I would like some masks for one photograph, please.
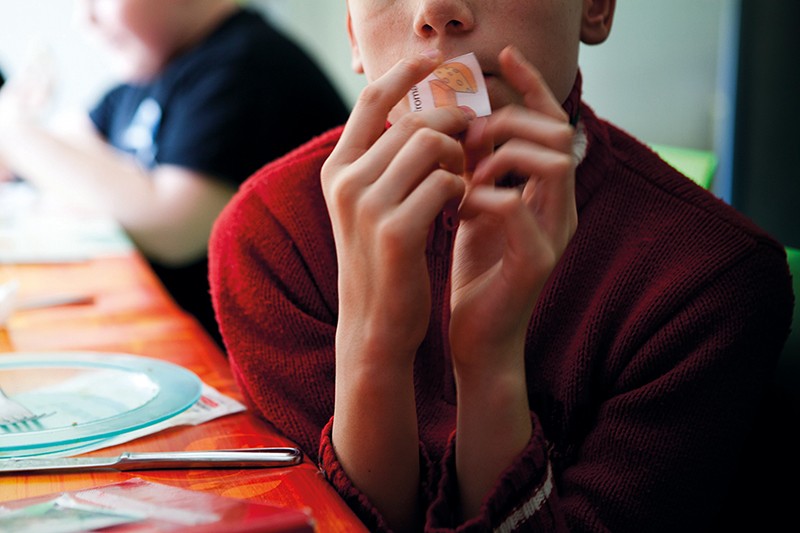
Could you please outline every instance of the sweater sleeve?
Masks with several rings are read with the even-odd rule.
[[[432,533],[480,533],[486,531],[545,531],[553,533],[568,533],[562,513],[558,511],[558,498],[552,468],[547,455],[547,444],[533,414],[535,431],[527,447],[501,475],[482,505],[480,515],[462,523],[460,519],[459,494],[455,462],[455,431],[451,435],[442,464],[433,463],[425,449],[424,443],[420,443],[420,504],[426,512],[424,531]],[[338,493],[371,531],[386,532],[390,530],[380,512],[363,492],[352,483],[337,458],[332,440],[333,417],[323,429],[319,454],[319,468]]]
[[[679,174],[623,132],[603,128],[587,109],[583,114],[590,137],[587,157],[581,164],[576,192],[580,219],[577,232],[539,299],[529,346],[529,398],[546,431],[558,494],[558,509],[573,532],[641,532],[708,531],[727,490],[748,493],[770,492],[770,484],[738,485],[731,482],[738,463],[751,473],[764,468],[764,456],[746,453],[744,446],[788,331],[792,306],[790,277],[782,247],[724,203]],[[756,506],[752,512],[763,518],[773,510]],[[736,509],[740,517],[752,509]]]
[[[335,258],[331,245],[324,241],[330,233],[318,178],[323,157],[301,151],[292,154],[266,167],[247,182],[218,218],[210,241],[209,266],[212,299],[232,371],[247,403],[281,432],[299,445],[308,456],[316,457],[321,430],[333,412],[335,358],[334,353],[336,294]]]
[[[463,523],[459,523],[459,490],[456,472],[455,453],[455,432],[451,435],[441,467],[441,477],[435,499],[428,512],[425,530],[434,533],[453,531],[461,533],[479,533],[485,531],[544,531],[557,533],[568,531],[562,514],[558,509],[559,504],[552,468],[547,451],[548,447],[536,416],[532,415],[534,432],[527,447],[500,476],[492,490],[483,501],[479,515]]]
[[[745,461],[749,470],[762,467],[758,456],[741,456],[745,439],[751,428],[761,396],[773,370],[786,328],[785,274],[778,269],[777,253],[767,247],[758,247],[734,263],[690,283],[678,275],[685,287],[641,286],[641,299],[630,298],[631,305],[641,306],[642,311],[615,332],[615,338],[605,347],[604,365],[598,369],[592,386],[574,385],[581,395],[593,391],[598,397],[597,407],[578,418],[553,460],[557,462],[560,507],[572,531],[706,531],[730,483],[738,460]],[[607,324],[599,324],[596,334],[614,329]],[[736,491],[765,490],[758,487],[732,487]]]

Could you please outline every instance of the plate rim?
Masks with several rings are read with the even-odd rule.
[[[202,382],[197,374],[187,368],[167,360],[124,352],[81,350],[60,350],[59,351],[7,352],[0,355],[0,371],[10,369],[35,368],[47,363],[46,367],[65,366],[107,368],[143,374],[159,386],[159,392],[154,399],[144,404],[114,416],[79,424],[79,430],[74,427],[65,427],[0,434],[0,459],[14,457],[13,452],[30,453],[42,448],[50,450],[55,447],[104,439],[154,425],[170,418],[190,408],[201,396]],[[140,418],[141,410],[148,406],[153,409],[153,401],[161,410],[144,420]],[[189,393],[181,400],[177,394],[174,384],[188,388]],[[30,443],[30,435],[40,436]],[[169,370],[166,375],[158,370]],[[147,369],[148,363],[153,368]]]

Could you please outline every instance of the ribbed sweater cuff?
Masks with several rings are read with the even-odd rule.
[[[468,532],[488,531],[497,529],[513,531],[517,526],[527,527],[535,522],[549,532],[561,529],[556,524],[561,521],[551,515],[549,507],[556,495],[545,441],[536,417],[532,415],[534,432],[527,446],[500,476],[495,485],[483,502],[478,516],[459,524],[460,499],[455,460],[455,432],[451,434],[442,464],[443,471],[436,497],[429,511],[426,531],[437,532],[451,531]]]
[[[336,455],[332,440],[333,416],[322,429],[319,454],[319,466],[325,476],[338,493],[371,532],[391,531],[380,512],[363,492],[354,485],[342,467]],[[421,481],[420,492],[420,507],[425,510],[434,497],[435,484],[431,462],[424,446],[420,442],[420,477]]]

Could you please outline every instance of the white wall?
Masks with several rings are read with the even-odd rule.
[[[350,49],[346,31],[346,15],[345,0],[248,0],[251,6],[260,8],[287,33],[303,45],[305,49],[315,57],[340,91],[347,102],[352,105],[365,82],[362,76],[352,71],[350,63]]]
[[[666,2],[651,0],[619,1],[610,39],[600,46],[583,47],[581,58],[585,98],[599,114],[610,118],[618,124],[649,141],[711,150],[714,145],[715,125],[725,111],[725,95],[718,88],[721,47],[727,36],[728,11],[736,4],[735,0],[670,0]]]
[[[22,68],[33,49],[45,47],[52,56],[57,85],[54,97],[55,107],[70,106],[87,107],[111,80],[105,57],[80,31],[72,17],[72,0],[0,0],[0,67],[6,78],[12,77],[15,72]]]
[[[581,62],[584,78],[585,97],[597,112],[647,141],[710,149],[715,145],[715,126],[719,122],[725,96],[718,89],[719,44],[726,30],[721,25],[726,11],[739,0],[672,0],[665,2],[650,0],[619,1],[612,36],[608,42],[598,47],[584,47]],[[0,0],[0,68],[9,76],[22,64],[26,51],[38,40],[48,44],[55,58],[60,82],[56,105],[87,107],[110,81],[101,52],[83,37],[71,22],[72,0]],[[250,0],[251,4],[263,10],[315,56],[351,104],[365,82],[350,70],[349,48],[345,31],[345,0]]]

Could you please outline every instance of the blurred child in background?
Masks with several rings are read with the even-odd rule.
[[[111,53],[123,83],[107,91],[79,130],[60,135],[42,126],[39,115],[43,105],[43,80],[22,74],[0,91],[0,160],[17,175],[44,191],[105,211],[120,221],[178,303],[193,314],[218,341],[218,333],[210,303],[207,275],[207,243],[212,224],[241,182],[259,167],[347,118],[347,108],[325,75],[298,46],[276,30],[262,16],[232,0],[76,0],[80,16],[101,46]]]

